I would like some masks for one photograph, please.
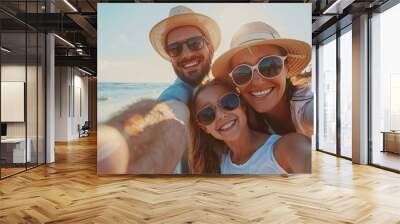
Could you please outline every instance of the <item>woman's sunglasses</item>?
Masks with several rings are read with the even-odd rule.
[[[262,58],[260,60],[257,64],[253,66],[246,64],[241,64],[235,67],[229,75],[234,83],[234,84],[238,86],[242,86],[246,85],[252,81],[254,70],[258,71],[257,72],[262,78],[269,79],[273,78],[279,75],[282,71],[284,67],[284,62],[288,56],[269,55]]]
[[[240,103],[240,97],[235,93],[231,92],[231,93],[226,94],[221,97],[220,98],[218,102],[218,106],[224,110],[229,111],[235,110],[235,109],[239,107]],[[201,124],[205,125],[209,125],[215,120],[216,116],[216,110],[215,106],[209,105],[200,110],[196,115],[197,121]]]
[[[181,42],[175,42],[168,45],[167,44],[166,50],[169,56],[174,57],[176,57],[180,55],[182,51],[183,47],[183,44],[186,44],[188,48],[192,51],[196,51],[201,50],[204,46],[204,42],[207,40],[202,36],[195,36],[197,37],[193,37]]]

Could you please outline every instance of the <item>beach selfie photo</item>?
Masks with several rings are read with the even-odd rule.
[[[306,4],[241,4],[223,3],[201,4],[190,3],[184,4],[173,3],[169,4],[99,4],[98,73],[98,125],[97,168],[98,174],[199,174],[204,175],[249,174],[276,175],[311,173],[311,147],[314,131],[314,97],[311,72],[311,8]],[[142,20],[144,15],[149,19]]]

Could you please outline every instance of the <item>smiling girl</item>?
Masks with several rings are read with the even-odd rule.
[[[271,135],[257,131],[256,122],[249,122],[247,115],[252,112],[249,107],[244,103],[236,92],[227,84],[218,80],[214,80],[199,87],[195,92],[190,103],[191,119],[193,142],[192,149],[189,156],[189,164],[193,173],[198,174],[213,174],[217,173],[228,174],[274,174],[297,173],[309,173],[311,160],[310,149],[311,149],[310,142],[305,136],[294,133],[285,136]]]

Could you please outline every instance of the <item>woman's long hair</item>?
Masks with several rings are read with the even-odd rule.
[[[209,87],[220,85],[236,93],[232,86],[220,80],[213,80],[201,85],[195,90],[193,95],[189,104],[190,114],[190,121],[192,142],[192,146],[189,155],[189,167],[192,173],[197,174],[216,174],[221,173],[220,166],[223,154],[229,150],[227,145],[222,141],[215,138],[211,135],[203,131],[199,126],[196,119],[195,103],[200,92]],[[262,118],[241,99],[241,104],[245,106],[248,124],[251,130],[266,132],[266,128],[260,120]]]

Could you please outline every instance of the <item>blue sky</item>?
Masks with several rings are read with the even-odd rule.
[[[263,21],[274,27],[280,33],[281,37],[298,39],[311,43],[311,4],[278,4],[256,3],[211,3],[166,4],[144,3],[99,3],[98,8],[98,81],[103,82],[172,82],[176,77],[170,63],[159,56],[152,47],[148,38],[149,32],[154,25],[167,17],[171,8],[178,5],[184,5],[199,13],[209,16],[219,24],[222,34],[221,45],[216,52],[214,59],[224,52],[229,49],[230,40],[234,32],[243,24],[254,21]]]

